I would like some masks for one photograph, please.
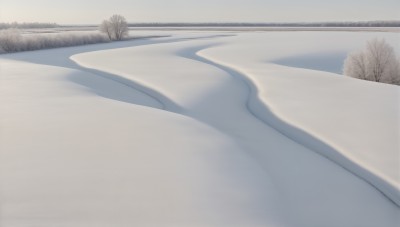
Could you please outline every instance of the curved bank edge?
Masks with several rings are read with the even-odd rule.
[[[192,59],[214,66],[241,80],[248,86],[250,93],[246,105],[250,113],[264,123],[273,128],[281,134],[303,146],[319,154],[335,163],[363,180],[382,193],[386,197],[400,208],[400,188],[396,183],[388,179],[377,172],[367,168],[360,162],[346,155],[337,148],[315,135],[287,122],[274,113],[268,106],[268,104],[262,101],[259,95],[259,90],[255,81],[252,80],[251,77],[227,64],[200,53],[199,52],[206,49],[198,49]]]

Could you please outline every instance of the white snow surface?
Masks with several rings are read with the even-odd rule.
[[[400,109],[400,90],[398,86],[382,84],[358,80],[325,72],[299,68],[292,68],[279,65],[271,64],[278,54],[294,54],[298,56],[305,55],[312,50],[317,50],[321,53],[335,53],[340,48],[345,49],[349,43],[356,42],[364,44],[367,40],[362,40],[372,36],[381,37],[381,34],[351,35],[351,42],[344,42],[340,40],[349,40],[349,34],[339,34],[333,46],[330,34],[318,33],[305,35],[300,35],[298,43],[292,41],[290,49],[284,51],[284,45],[268,49],[268,53],[261,53],[257,50],[267,49],[270,43],[277,43],[283,39],[282,34],[253,36],[243,35],[236,38],[232,42],[220,47],[202,51],[199,55],[231,68],[248,79],[254,94],[254,99],[260,99],[259,104],[255,101],[250,104],[252,109],[260,116],[284,134],[306,146],[322,154],[363,178],[378,188],[400,206]],[[390,34],[385,37],[400,53],[399,34]],[[323,58],[322,54],[318,55]]]
[[[37,226],[295,226],[314,227],[395,226],[400,225],[399,190],[399,87],[362,81],[327,72],[282,65],[282,59],[317,53],[326,56],[350,51],[372,37],[385,37],[389,42],[396,43],[397,33],[303,32],[211,32],[194,33],[182,31],[172,37],[2,55],[0,64],[0,227]]]

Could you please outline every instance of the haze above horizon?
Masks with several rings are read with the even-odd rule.
[[[205,0],[201,1],[191,0],[171,0],[167,1],[155,0],[116,0],[112,1],[98,0],[71,0],[67,1],[55,0],[0,0],[0,22],[53,22],[63,24],[96,24],[113,14],[121,14],[131,23],[152,22],[202,23],[213,22],[221,23],[226,22],[264,23],[271,22],[299,22],[362,21],[385,20],[400,20],[400,1],[394,0],[340,0],[332,1],[304,0],[300,2],[291,0]]]

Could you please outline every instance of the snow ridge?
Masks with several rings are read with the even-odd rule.
[[[338,149],[314,135],[283,120],[269,109],[267,104],[260,100],[258,93],[258,89],[255,82],[250,77],[231,66],[225,65],[217,60],[200,53],[201,51],[206,49],[202,49],[190,56],[185,56],[195,60],[200,61],[218,68],[224,71],[243,82],[246,86],[249,92],[249,95],[247,99],[246,106],[251,114],[262,122],[273,128],[283,135],[309,149],[325,157],[364,180],[379,191],[395,204],[400,207],[400,188],[395,183],[385,179],[384,177],[375,172],[366,168],[360,163],[355,160],[348,157]]]

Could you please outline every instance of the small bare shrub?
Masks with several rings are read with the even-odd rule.
[[[34,50],[73,46],[91,44],[109,42],[109,40],[107,36],[101,33],[62,33],[58,34],[36,35],[21,35],[19,31],[15,29],[8,29],[6,30],[0,31],[0,53],[7,53],[23,51],[30,51]]]
[[[5,30],[0,31],[0,47],[3,51],[8,53],[11,52],[16,52],[21,50],[22,48],[21,44],[23,41],[22,42],[22,37],[18,29],[7,29]]]

